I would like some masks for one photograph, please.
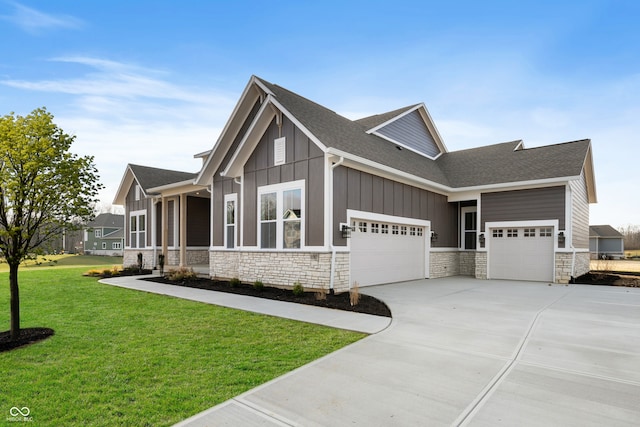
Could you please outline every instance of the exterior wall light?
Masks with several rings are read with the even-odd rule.
[[[355,230],[355,227],[351,227],[347,224],[341,223],[340,225],[340,229],[342,236],[342,238],[350,238],[351,236],[351,232]]]
[[[438,235],[435,231],[431,231],[431,242],[433,242],[437,241],[438,237]]]
[[[558,234],[558,245],[560,246],[564,246],[565,242],[565,235],[563,231],[560,231]]]
[[[479,239],[480,247],[483,248],[485,247],[485,237],[484,233],[480,233],[479,235]]]

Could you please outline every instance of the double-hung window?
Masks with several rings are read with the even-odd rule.
[[[258,205],[259,209],[258,224],[259,246],[264,249],[298,249],[304,246],[304,181],[295,181],[287,183],[265,186],[258,189]]]
[[[224,237],[225,241],[225,248],[232,249],[236,247],[237,237],[236,229],[237,215],[237,194],[225,194],[225,233]]]
[[[132,248],[142,248],[146,247],[146,209],[141,211],[134,211],[130,213],[130,239],[129,246]]]

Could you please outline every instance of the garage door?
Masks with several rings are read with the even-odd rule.
[[[493,228],[489,230],[490,243],[489,248],[489,278],[496,279],[507,279],[537,281],[553,281],[554,267],[554,240],[552,227],[532,227],[530,228]]]
[[[425,236],[427,232],[426,227],[362,220],[356,220],[351,223],[355,229],[351,234],[351,250],[350,259],[351,283],[357,281],[360,286],[364,286],[410,280],[425,278]]]

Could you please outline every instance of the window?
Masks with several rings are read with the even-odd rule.
[[[540,237],[551,237],[552,235],[552,228],[541,228],[540,231]]]
[[[303,191],[304,181],[297,181],[284,184],[279,184],[267,186],[258,189],[258,203],[260,210],[259,222],[258,226],[259,232],[260,247],[267,249],[300,249],[303,245]]]
[[[122,249],[122,245],[121,242],[113,242],[112,245],[112,249],[117,250],[118,250]]]
[[[462,227],[461,234],[462,232],[462,249],[471,250],[476,250],[477,232],[477,206],[469,206],[467,207],[461,207],[461,213],[462,219],[461,223]]]
[[[377,223],[371,223],[371,233],[375,233],[373,234],[379,233],[379,224]]]
[[[503,230],[501,229],[493,229],[492,233],[492,237],[497,238],[502,238],[503,236]]]
[[[236,247],[236,214],[237,194],[225,194],[225,226],[224,243],[226,248],[231,249]]]
[[[136,211],[130,213],[130,240],[129,244],[131,248],[142,248],[146,247],[146,210],[142,211]]]
[[[507,229],[507,237],[510,238],[517,238],[518,236],[518,229]]]
[[[381,224],[381,234],[387,234],[389,233],[389,229],[388,224]]]
[[[392,225],[392,234],[394,235],[398,235],[399,233],[399,226],[397,225]]]
[[[94,231],[94,237],[97,238],[101,238],[102,236],[102,229],[97,229],[95,230]]]
[[[416,227],[413,227],[413,226],[409,228],[410,235],[412,236],[416,236]]]
[[[417,236],[423,236],[423,229],[422,227],[418,227],[417,230]]]
[[[107,249],[107,244],[106,242],[102,242],[102,247],[103,251],[105,249]]]
[[[401,226],[400,229],[401,232],[399,233],[402,235],[407,235],[407,226]]]
[[[360,232],[367,232],[367,222],[363,222],[361,220],[358,224],[358,228]]]
[[[536,232],[535,228],[525,228],[524,231],[524,237],[534,237],[536,236]]]

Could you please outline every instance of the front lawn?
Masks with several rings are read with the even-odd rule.
[[[362,338],[363,334],[339,330],[99,284],[95,278],[81,277],[87,267],[24,271],[20,273],[22,327],[48,327],[55,330],[54,336],[37,344],[0,354],[0,421],[9,420],[11,407],[29,408],[34,425],[95,425],[106,426],[143,425],[153,426],[170,425]],[[9,328],[8,273],[0,273],[0,331]]]

